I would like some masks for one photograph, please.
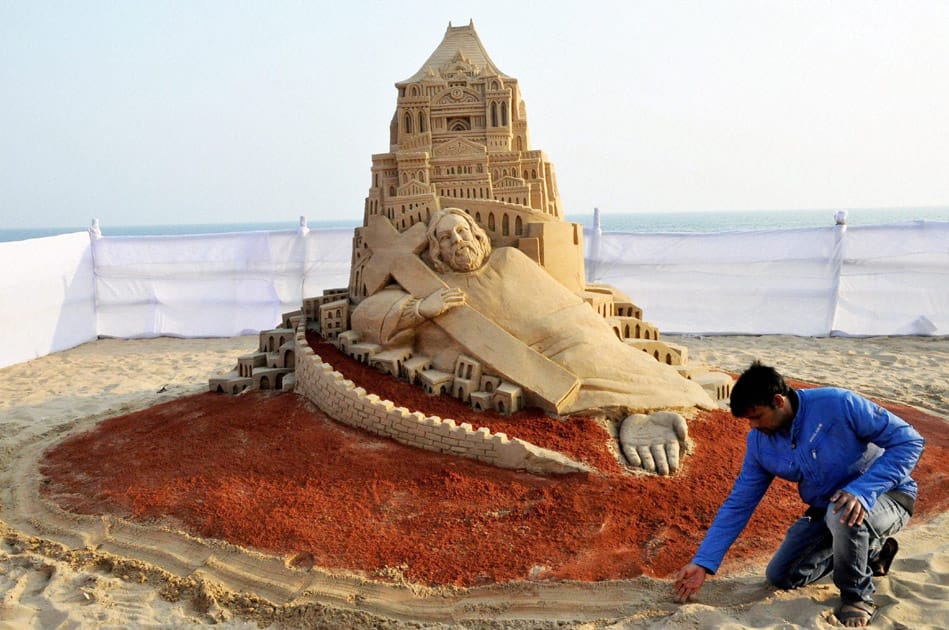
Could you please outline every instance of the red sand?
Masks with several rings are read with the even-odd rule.
[[[311,339],[318,353],[355,382],[403,406],[492,428],[591,463],[600,473],[545,477],[499,469],[464,459],[417,450],[335,423],[297,395],[258,392],[235,397],[208,393],[186,397],[100,423],[94,430],[65,440],[48,451],[41,468],[48,481],[43,491],[63,508],[80,513],[112,513],[140,522],[167,522],[192,533],[291,557],[291,562],[305,568],[315,565],[385,575],[386,567],[400,569],[407,580],[427,584],[475,585],[533,578],[599,580],[668,575],[687,562],[736,475],[742,456],[747,425],[723,411],[709,412],[690,422],[690,434],[698,446],[673,479],[625,474],[606,446],[611,437],[590,419],[554,420],[530,409],[509,418],[475,411],[449,397],[430,398],[419,390],[344,357],[327,344]],[[914,475],[921,488],[916,520],[949,508],[949,433],[944,422],[908,406],[886,404],[927,437],[927,448]],[[776,480],[726,560],[725,569],[772,553],[787,526],[804,510],[792,484]]]

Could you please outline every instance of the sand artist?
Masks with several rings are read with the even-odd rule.
[[[802,500],[809,506],[804,516],[792,525],[765,571],[769,582],[782,590],[804,587],[832,572],[842,600],[834,615],[844,625],[854,627],[869,625],[875,613],[873,576],[886,575],[898,547],[893,535],[904,527],[912,514],[917,499],[917,484],[910,475],[923,451],[924,440],[914,428],[888,410],[849,391],[835,388],[793,390],[776,370],[756,362],[737,380],[731,396],[732,415],[748,419],[751,427],[742,469],[727,499],[720,508],[692,562],[681,568],[675,579],[676,600],[685,601],[700,589],[707,574],[715,574],[726,552],[747,523],[775,476],[796,482]]]

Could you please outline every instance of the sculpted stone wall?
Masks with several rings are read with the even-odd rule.
[[[584,464],[574,461],[559,453],[545,449],[516,438],[511,440],[505,433],[492,433],[485,427],[475,430],[467,423],[456,424],[453,419],[445,419],[400,407],[388,400],[384,400],[349,381],[313,351],[305,339],[305,324],[301,323],[296,330],[296,392],[304,396],[332,418],[345,424],[391,438],[401,443],[426,450],[465,457],[503,468],[528,470],[539,474],[568,473],[590,470]]]

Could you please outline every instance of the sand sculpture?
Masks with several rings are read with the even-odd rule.
[[[298,349],[304,328],[314,329],[348,355],[425,388],[429,393],[453,395],[480,410],[491,409],[508,414],[530,405],[555,415],[594,414],[613,421],[630,464],[665,473],[675,469],[687,436],[686,424],[677,413],[640,413],[710,406],[730,395],[729,376],[688,365],[686,349],[659,341],[659,329],[642,319],[642,310],[616,288],[585,282],[582,227],[564,220],[553,167],[544,154],[530,146],[525,106],[516,80],[500,71],[489,57],[473,26],[448,27],[441,43],[415,75],[396,84],[399,101],[389,129],[389,152],[372,156],[371,187],[365,203],[363,226],[355,230],[349,286],[305,299],[300,312],[285,315],[281,328],[261,333],[261,352],[240,359],[237,371],[211,381],[211,390],[238,391],[247,387],[294,388],[312,398],[320,398],[315,387],[289,372],[309,358]],[[363,426],[369,407],[358,402],[331,410]],[[319,370],[307,370],[307,379],[321,378]],[[431,447],[424,438],[415,445]]]

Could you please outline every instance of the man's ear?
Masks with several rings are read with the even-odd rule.
[[[777,409],[783,408],[786,400],[785,396],[781,394],[774,394],[771,405],[772,408]]]

